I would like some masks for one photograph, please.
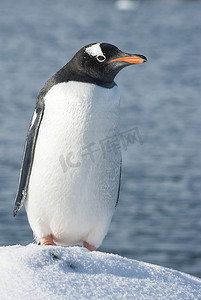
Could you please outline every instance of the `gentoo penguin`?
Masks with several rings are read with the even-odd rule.
[[[121,69],[132,64],[146,63],[146,57],[142,55],[132,55],[121,51],[115,46],[105,43],[92,43],[79,50],[71,60],[52,77],[48,80],[38,95],[36,105],[26,139],[20,175],[19,185],[14,208],[14,215],[17,214],[24,200],[29,223],[37,240],[43,245],[60,245],[69,246],[82,243],[84,247],[91,251],[96,250],[102,242],[107,232],[119,197],[121,168],[121,154],[119,132],[119,94],[114,78]]]

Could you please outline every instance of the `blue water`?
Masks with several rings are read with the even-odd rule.
[[[60,1],[46,0],[39,1],[21,0],[2,1],[0,8],[0,142],[0,245],[25,244],[32,242],[32,233],[29,227],[24,208],[15,219],[12,213],[25,137],[38,93],[45,81],[69,60],[76,51],[86,44],[99,41],[106,41],[114,44],[124,51],[147,55],[149,61],[145,64],[123,70],[116,79],[121,92],[121,126],[122,132],[137,127],[141,134],[144,144],[137,142],[128,144],[127,149],[123,149],[123,161],[122,184],[119,204],[113,219],[109,232],[100,249],[136,259],[177,269],[201,277],[201,104],[200,93],[201,71],[201,41],[200,37],[201,29],[200,13],[201,9],[201,1],[141,1],[131,10],[119,10],[115,1],[81,0]]]

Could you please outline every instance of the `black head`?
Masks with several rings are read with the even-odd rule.
[[[114,78],[121,69],[132,64],[137,64],[142,63],[147,61],[146,57],[142,55],[125,53],[121,51],[113,45],[105,43],[93,43],[95,44],[90,44],[80,49],[66,66],[71,73],[76,73],[79,77],[86,78],[90,79],[91,77],[92,81],[109,84],[113,82]]]

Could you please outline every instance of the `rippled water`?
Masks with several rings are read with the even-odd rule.
[[[138,142],[128,144],[127,150],[123,150],[123,162],[122,185],[119,204],[113,219],[109,232],[100,249],[140,260],[178,269],[201,277],[201,103],[200,96],[201,62],[200,56],[201,48],[201,24],[200,19],[201,1],[157,1],[137,2],[127,10],[119,10],[122,6],[113,1],[84,0],[58,1],[49,0],[37,1],[23,0],[15,1],[1,1],[0,14],[0,57],[1,63],[0,86],[0,246],[19,243],[24,244],[32,242],[32,233],[28,225],[24,208],[16,218],[12,217],[13,204],[18,181],[19,171],[25,137],[38,92],[46,80],[68,61],[77,50],[90,42],[103,41],[110,42],[127,52],[144,54],[149,58],[148,63],[123,70],[116,79],[121,92],[121,126],[123,132],[138,127],[143,139],[143,145]]]

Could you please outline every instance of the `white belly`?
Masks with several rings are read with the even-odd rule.
[[[115,207],[118,192],[121,155],[119,137],[119,97],[117,87],[106,89],[90,84],[74,82],[56,84],[45,96],[45,111],[39,130],[32,169],[30,178],[26,208],[30,224],[38,240],[47,235],[52,234],[56,243],[62,245],[70,245],[85,241],[97,247],[100,245],[108,229]]]

